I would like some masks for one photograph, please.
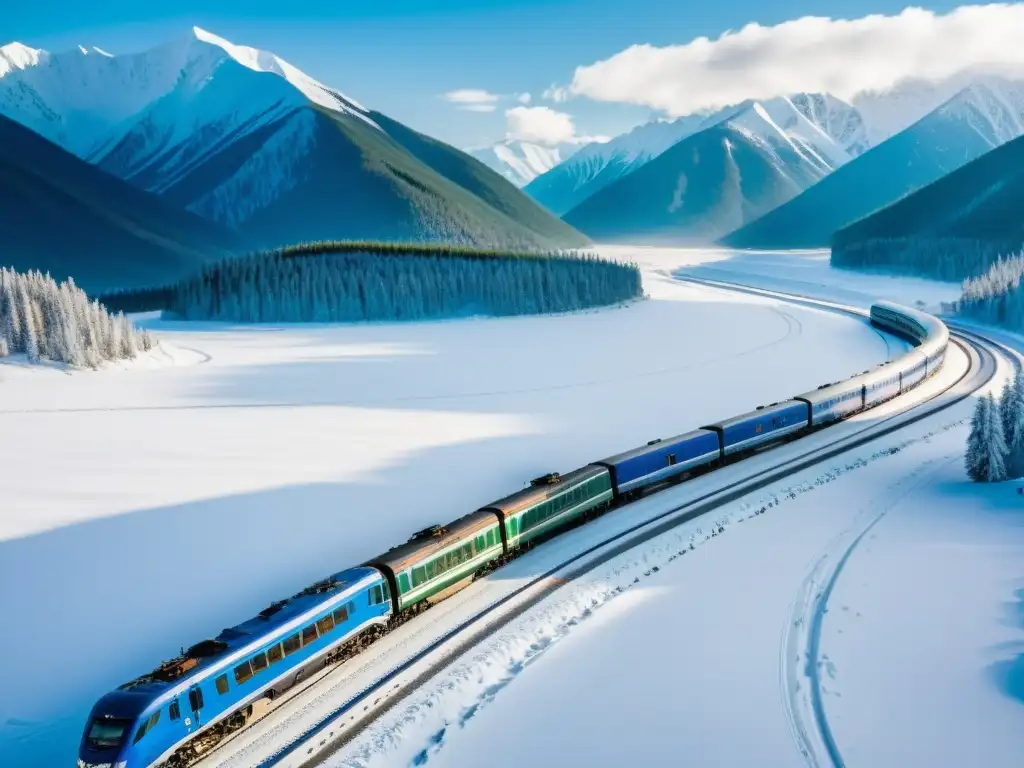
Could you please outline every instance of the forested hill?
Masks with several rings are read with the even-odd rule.
[[[1024,136],[1002,145],[941,179],[837,232],[833,239],[832,261],[836,266],[892,269],[904,273],[949,280],[958,280],[983,273],[999,256],[1016,252],[1024,242]]]
[[[573,253],[525,254],[465,248],[397,243],[360,243],[340,242],[303,245],[210,265],[194,276],[166,287],[103,296],[105,304],[128,311],[166,309],[185,319],[242,322],[350,322],[374,320],[422,320],[476,315],[493,316],[561,312],[611,305],[640,297],[643,289],[638,267]]]

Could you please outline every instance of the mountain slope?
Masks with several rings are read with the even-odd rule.
[[[1024,91],[1018,85],[988,79],[974,83],[914,124],[860,156],[786,204],[723,238],[722,244],[743,248],[807,248],[827,246],[835,231],[938,179],[1024,131]]]
[[[235,235],[202,218],[182,210],[101,171],[12,120],[0,116],[0,231],[4,232],[0,263],[20,270],[39,269],[61,280],[70,276],[89,293],[158,284],[183,277],[207,261],[220,259],[247,248]]]
[[[757,102],[741,107],[723,121],[682,140],[652,160],[598,192],[565,215],[566,221],[595,239],[689,243],[707,243],[792,198],[844,161],[847,155],[784,101],[766,106]]]
[[[641,166],[680,140],[692,134],[702,126],[707,118],[702,115],[671,121],[653,121],[640,126],[607,142],[586,145],[566,160],[531,181],[524,189],[530,196],[555,214],[562,215],[592,195]]]
[[[944,240],[943,251],[950,254],[958,250],[973,252],[982,244],[988,244],[1006,253],[1024,244],[1024,135],[1008,142],[933,183],[857,222],[836,232],[833,241],[833,254],[838,263],[844,263],[844,255],[871,242],[879,266],[886,266],[889,257],[911,245]]]
[[[70,68],[92,67],[81,73],[87,91],[122,90],[127,94],[108,100],[116,106],[86,115],[95,124],[107,123],[106,132],[83,149],[84,139],[73,142],[75,149],[104,169],[226,227],[245,232],[265,247],[305,240],[373,238],[454,242],[491,247],[539,248],[582,245],[587,239],[526,198],[514,186],[463,153],[414,132],[319,83],[272,54],[237,45],[197,28],[178,40],[132,57],[70,57]],[[43,94],[52,82],[67,82],[52,71],[58,58],[43,54],[0,77],[0,92],[15,93],[15,84],[30,84]],[[45,126],[55,134],[86,119],[64,111],[67,105],[54,95],[42,104],[20,100],[17,117],[31,126],[47,109],[58,117]]]

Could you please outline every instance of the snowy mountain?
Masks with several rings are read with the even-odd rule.
[[[671,121],[653,121],[642,125],[605,143],[595,143],[584,146],[571,156],[536,178],[525,187],[525,191],[549,210],[559,215],[566,213],[587,198],[643,164],[698,129],[706,120],[706,116],[694,116]]]
[[[578,205],[587,198],[656,157],[674,144],[703,129],[719,123],[751,108],[753,101],[715,111],[707,111],[671,120],[651,121],[613,139],[605,144],[586,147],[528,185],[525,190],[550,210],[561,215]],[[811,153],[822,149],[828,157],[826,164],[831,168],[864,151],[867,145],[863,122],[856,108],[828,94],[802,94],[761,103],[782,131],[791,134],[795,141],[805,143]]]
[[[0,231],[4,232],[0,265],[49,272],[60,281],[72,276],[81,287],[91,292],[162,284],[184,277],[209,260],[224,258],[252,247],[231,232],[106,173],[10,119],[0,116]]]
[[[993,77],[978,78],[915,123],[861,155],[785,205],[724,238],[722,242],[730,246],[748,248],[803,248],[828,246],[834,232],[932,182],[1024,132],[1024,88],[1022,84]]]
[[[310,239],[406,239],[531,248],[581,244],[585,239],[477,161],[444,144],[423,137],[411,142],[430,157],[426,159],[402,144],[415,133],[318,82],[271,53],[234,44],[195,27],[179,39],[145,52],[121,57],[84,49],[53,55],[16,45],[5,47],[0,82],[0,111],[110,172],[216,222],[249,233],[265,246]]]
[[[789,98],[762,102],[750,102],[714,116],[712,124],[673,144],[670,148],[590,196],[566,214],[563,219],[595,239],[705,244],[792,198],[851,159],[844,148],[816,124],[807,119]]]
[[[549,147],[517,140],[507,140],[486,146],[467,149],[466,152],[500,174],[518,187],[522,187],[553,168],[578,150],[578,145],[566,144],[553,147]]]

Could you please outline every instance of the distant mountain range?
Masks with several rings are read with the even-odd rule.
[[[836,231],[867,215],[936,180],[1009,140],[1024,133],[1024,88],[1019,84],[995,78],[978,79],[913,124],[864,153],[800,195],[755,221],[722,238],[722,244],[742,248],[807,248],[828,246]]]
[[[71,276],[88,292],[154,285],[180,279],[208,261],[224,258],[251,247],[234,233],[106,173],[14,121],[0,115],[0,229],[3,241],[0,262],[20,270],[38,269],[62,280]]]
[[[196,27],[180,39],[139,54],[115,57],[89,48],[53,55],[16,44],[0,49],[0,111],[112,174],[266,246],[318,239],[372,239],[438,241],[498,247],[533,248],[582,245],[586,238],[552,215],[498,174],[465,153],[416,132],[319,83],[271,53],[236,45]]]
[[[563,216],[566,221],[597,240],[705,244],[784,203],[850,160],[849,150],[839,140],[803,114],[792,99],[781,98],[763,102],[750,102],[702,119],[698,125],[679,120],[671,125],[694,131],[636,169],[608,183]],[[839,133],[851,145],[856,141],[850,129]]]
[[[504,177],[516,186],[521,188],[561,163],[579,150],[580,145],[570,144],[562,144],[552,147],[518,140],[508,139],[490,145],[468,149],[465,151]]]

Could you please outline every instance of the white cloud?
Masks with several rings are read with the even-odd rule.
[[[569,114],[557,111],[545,106],[530,107],[526,106],[518,106],[505,111],[507,126],[507,139],[517,140],[549,146],[555,146],[561,144],[583,144],[608,141],[609,137],[599,136],[594,137],[578,135],[572,118]]]
[[[496,109],[496,105],[492,104],[461,104],[456,108],[463,111],[486,113],[494,112]]]
[[[531,93],[525,92],[517,95],[517,99],[520,103],[525,105],[530,103],[532,99]]]
[[[560,86],[552,85],[543,91],[542,96],[544,99],[558,103],[567,101],[571,95],[570,89]]]
[[[443,98],[451,103],[460,104],[470,104],[493,103],[499,101],[499,96],[482,89],[458,89],[447,92],[443,94]]]
[[[544,98],[561,102],[571,94],[603,101],[642,104],[676,116],[707,108],[718,108],[750,98],[764,99],[799,91],[826,91],[845,99],[861,91],[885,89],[908,77],[940,81],[969,69],[1010,75],[1024,71],[1024,45],[1020,44],[1024,25],[1024,3],[960,7],[942,16],[919,8],[908,8],[896,16],[872,15],[852,20],[806,17],[769,27],[753,24],[711,40],[703,36],[683,45],[656,47],[646,44],[631,46],[608,59],[577,68],[569,89],[553,86],[544,92]]]

